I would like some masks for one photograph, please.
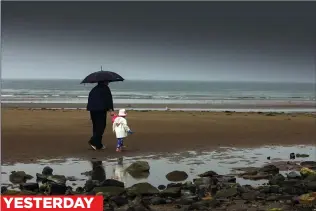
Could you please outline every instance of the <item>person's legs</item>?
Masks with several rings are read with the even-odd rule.
[[[117,138],[117,142],[116,151],[120,152],[122,150],[123,144],[123,138]]]
[[[102,143],[102,139],[104,132],[104,131],[106,127],[106,112],[100,111],[97,116],[96,119],[97,125],[96,123],[95,134],[94,142],[96,149],[102,149],[104,147]]]
[[[98,123],[97,119],[98,115],[99,114],[95,111],[90,111],[90,118],[92,122],[92,132],[93,132],[92,136],[89,141],[90,146],[95,150],[96,150],[96,146],[95,142],[96,136],[96,130]]]
[[[103,124],[102,136],[103,137],[104,132],[106,128],[107,118],[107,112],[103,112],[102,114],[103,118],[103,122],[102,126]],[[102,140],[102,138],[101,139],[101,143],[103,150],[105,147],[105,145],[103,145]]]
[[[96,123],[97,125],[96,120],[96,116],[98,116],[94,113],[96,112],[90,111],[90,118],[92,122],[92,132],[93,132],[91,137],[89,141],[87,142],[91,145],[94,145],[94,139],[96,131]]]

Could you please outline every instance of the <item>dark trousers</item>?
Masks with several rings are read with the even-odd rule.
[[[94,145],[97,149],[101,149],[103,147],[102,140],[102,139],[106,125],[107,112],[105,111],[90,111],[90,117],[92,122],[93,130],[93,134],[89,142],[90,144]]]

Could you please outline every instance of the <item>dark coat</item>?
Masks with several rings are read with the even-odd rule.
[[[90,111],[105,111],[114,110],[113,107],[113,100],[110,88],[107,85],[103,84],[98,84],[90,91],[88,99],[87,110]]]

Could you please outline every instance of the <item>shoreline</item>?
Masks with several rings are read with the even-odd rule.
[[[78,155],[70,156],[66,155],[56,156],[45,156],[34,158],[24,158],[16,160],[12,159],[1,160],[1,166],[13,166],[19,164],[41,164],[45,163],[50,164],[56,164],[71,162],[84,162],[93,160],[98,161],[105,161],[107,160],[112,162],[117,159],[123,157],[126,159],[144,160],[149,159],[171,158],[171,154],[179,159],[193,158],[193,153],[195,157],[196,156],[201,156],[207,154],[211,152],[225,152],[230,150],[234,151],[245,150],[254,150],[266,148],[270,149],[277,148],[289,148],[293,147],[298,149],[302,147],[305,148],[312,147],[316,147],[316,142],[314,143],[298,144],[294,143],[286,144],[261,144],[263,143],[255,144],[243,144],[236,146],[232,144],[228,145],[210,146],[200,146],[187,148],[183,148],[172,150],[172,152],[162,151],[126,151],[122,154],[117,153],[113,153],[107,154],[109,150],[103,151],[98,151],[93,154],[89,153],[85,155]]]
[[[179,111],[199,111],[222,112],[226,111],[237,112],[285,112],[294,113],[298,112],[315,113],[316,111],[316,104],[306,104],[302,103],[294,104],[278,104],[274,103],[260,104],[169,104],[165,103],[157,104],[140,104],[142,103],[134,104],[126,104],[121,103],[113,105],[116,110],[123,108],[128,110],[143,111],[141,110],[156,111],[168,110]],[[50,109],[54,110],[60,109],[81,110],[85,110],[87,104],[81,103],[1,103],[1,108],[20,109]]]

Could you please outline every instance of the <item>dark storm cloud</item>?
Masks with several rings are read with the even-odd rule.
[[[2,2],[3,67],[3,77],[30,77],[81,78],[91,71],[96,70],[101,64],[121,73],[127,78],[165,79],[167,74],[173,78],[188,79],[244,80],[292,80],[309,81],[314,80],[315,73],[316,25],[316,2],[207,2],[52,2]]]

